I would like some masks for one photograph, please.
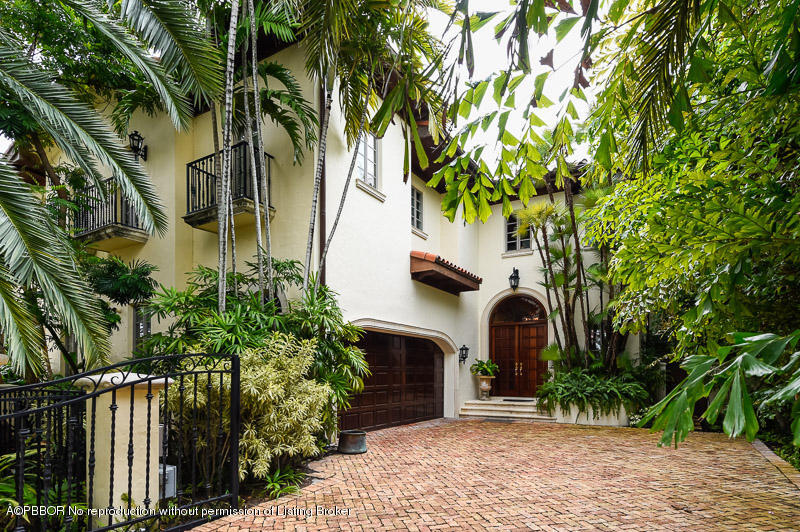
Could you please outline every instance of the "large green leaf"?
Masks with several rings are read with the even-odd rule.
[[[0,86],[14,94],[29,113],[35,117],[42,128],[50,135],[61,150],[75,163],[82,167],[95,182],[95,186],[100,184],[96,161],[110,168],[113,177],[123,193],[135,209],[145,230],[166,232],[167,219],[160,205],[160,200],[146,175],[129,150],[122,147],[116,136],[94,110],[73,98],[67,89],[50,81],[41,70],[20,59],[16,51],[0,44]]]
[[[92,2],[77,0],[58,0],[61,4],[68,6],[80,15],[93,24],[95,28],[113,43],[121,53],[125,55],[153,86],[161,99],[162,103],[176,128],[181,129],[188,128],[191,117],[191,108],[187,99],[178,86],[169,77],[164,70],[149,54],[145,47],[138,42],[121,26],[105,14],[98,10]]]
[[[34,197],[30,189],[5,161],[0,160],[0,255],[7,271],[6,286],[12,279],[19,285],[38,286],[47,307],[58,315],[68,332],[74,335],[82,348],[87,365],[91,366],[107,361],[109,348],[107,332],[102,325],[102,316],[91,289],[78,272],[65,236],[52,224],[51,219],[45,209]],[[35,339],[26,323],[28,316],[7,303],[3,305],[6,314],[0,320],[7,324],[17,321],[16,327],[7,330],[18,338],[8,347],[18,350],[10,355],[18,361],[32,357],[31,344]]]
[[[205,36],[205,31],[199,25],[196,17],[183,2],[160,0],[122,0],[120,7],[121,18],[135,30],[145,42],[159,52],[164,69],[168,72],[177,71],[187,91],[210,100],[218,96],[222,89],[222,75],[221,60],[218,51]]]

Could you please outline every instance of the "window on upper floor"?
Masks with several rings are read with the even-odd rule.
[[[411,221],[412,227],[420,231],[423,231],[423,214],[422,209],[423,199],[422,192],[415,187],[411,187]]]
[[[529,250],[531,247],[530,233],[523,236],[518,235],[518,225],[517,216],[512,215],[506,220],[505,233],[505,251],[510,251]]]
[[[367,133],[358,145],[358,156],[356,166],[356,177],[360,180],[374,188],[378,188],[377,155],[377,140],[375,136]]]
[[[134,349],[140,347],[143,339],[151,334],[151,320],[150,316],[146,314],[143,308],[138,306],[133,306],[133,343]]]

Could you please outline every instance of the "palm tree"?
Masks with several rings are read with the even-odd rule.
[[[234,70],[234,63],[236,46],[236,32],[239,13],[239,0],[233,0],[231,6],[230,21],[229,25],[225,74],[223,141],[222,149],[223,153],[222,172],[218,177],[219,183],[217,188],[218,202],[218,269],[219,273],[218,290],[218,309],[220,313],[224,313],[226,308],[227,252],[227,243],[229,227],[230,177],[232,161],[231,143],[233,112]]]
[[[40,291],[47,311],[57,316],[67,331],[75,337],[89,367],[106,361],[109,349],[107,334],[90,288],[78,271],[74,255],[66,235],[50,217],[21,175],[4,155],[0,159],[0,325],[12,367],[19,374],[37,375],[42,371],[44,338],[33,311],[22,304],[20,294],[32,286]],[[89,182],[103,192],[98,164],[108,168],[116,185],[135,210],[146,231],[164,233],[167,219],[149,179],[131,153],[121,145],[117,136],[94,108],[83,102],[66,87],[56,82],[57,73],[50,72],[32,58],[36,49],[35,38],[22,38],[3,27],[0,20],[0,89],[17,104],[58,149],[84,172]],[[138,0],[124,0],[119,19],[98,9],[96,3],[86,0],[60,0],[37,7],[78,15],[114,46],[137,73],[142,76],[177,128],[184,128],[190,120],[189,90],[213,92],[219,84],[218,70],[213,59],[213,50],[196,36],[195,19],[183,4]],[[153,49],[162,55],[161,63],[151,57]]]
[[[286,0],[270,4],[260,2],[257,7],[251,2],[241,3],[241,17],[236,13],[236,27],[220,28],[216,23],[216,4],[210,4],[203,9],[209,26],[215,35],[222,34],[227,51],[241,49],[242,59],[239,70],[236,63],[229,65],[233,83],[231,100],[219,102],[225,114],[230,113],[230,122],[226,119],[222,124],[230,123],[231,135],[248,139],[248,154],[255,175],[262,176],[260,190],[254,190],[256,226],[256,254],[259,276],[258,291],[272,300],[274,291],[273,270],[263,265],[272,263],[266,159],[263,146],[262,119],[268,118],[285,130],[293,146],[295,164],[302,160],[304,149],[311,149],[316,141],[315,130],[317,123],[314,110],[303,96],[301,86],[288,68],[275,62],[258,63],[257,50],[258,29],[285,41],[294,41],[292,1]],[[224,232],[219,234],[220,257],[219,266],[224,269],[227,264],[227,238]],[[231,265],[235,272],[236,265],[232,215],[229,211],[225,230],[231,232]],[[215,116],[216,102],[211,102],[215,153],[225,152],[225,148],[220,150]],[[226,290],[221,287],[227,283],[227,276],[220,275],[218,304],[223,309]],[[215,167],[215,174],[221,176],[218,194],[230,187],[230,175],[227,184],[223,184],[225,170]],[[250,97],[254,101],[251,114]],[[234,43],[228,38],[235,34]],[[262,215],[264,226],[263,234],[261,228]],[[263,280],[266,271],[266,290]],[[221,6],[228,9],[224,1]],[[247,60],[249,50],[250,67]],[[227,21],[235,20],[232,15]],[[252,88],[247,86],[252,80]]]
[[[553,203],[543,202],[530,203],[526,208],[516,211],[518,235],[523,236],[531,235],[537,247],[542,266],[544,279],[543,284],[546,295],[548,307],[548,317],[552,322],[554,310],[558,314],[563,332],[568,330],[565,321],[565,311],[558,292],[554,285],[555,275],[549,244],[550,234],[548,228],[552,219],[556,214],[556,207]],[[559,349],[563,349],[558,327],[554,326],[555,339]],[[556,302],[556,308],[553,307],[553,298]]]

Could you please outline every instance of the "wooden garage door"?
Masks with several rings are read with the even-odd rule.
[[[422,339],[372,332],[368,332],[359,346],[364,350],[372,375],[366,379],[363,392],[351,399],[351,407],[340,418],[340,428],[370,430],[431,419],[443,416],[443,353],[432,341]]]

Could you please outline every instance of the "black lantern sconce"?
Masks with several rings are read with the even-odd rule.
[[[509,283],[512,291],[516,291],[519,286],[519,279],[520,281],[519,271],[517,268],[513,268],[512,274],[509,277]]]
[[[142,135],[137,131],[139,130],[135,130],[129,134],[129,142],[130,148],[137,160],[140,158],[146,161],[147,159],[147,146],[143,144],[144,139]]]
[[[462,364],[466,362],[468,358],[469,354],[469,349],[466,345],[462,345],[462,346],[459,350],[459,363]]]

